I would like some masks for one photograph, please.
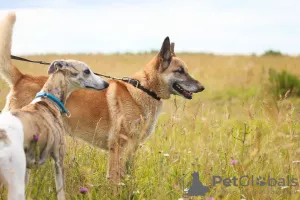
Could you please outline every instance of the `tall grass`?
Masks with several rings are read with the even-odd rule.
[[[220,56],[200,54],[178,54],[188,64],[190,73],[204,84],[207,89],[202,93],[196,94],[191,102],[180,97],[175,97],[165,102],[164,108],[154,133],[145,143],[141,144],[134,158],[128,167],[129,171],[122,184],[120,192],[116,197],[112,195],[113,189],[106,179],[107,153],[74,138],[67,136],[67,153],[65,162],[67,199],[155,199],[159,200],[172,199],[180,199],[183,195],[183,189],[191,186],[191,172],[198,171],[203,184],[210,187],[210,191],[205,198],[211,197],[218,199],[300,199],[300,187],[236,186],[212,185],[212,177],[217,175],[226,178],[239,177],[246,175],[279,178],[289,175],[297,178],[300,184],[300,146],[299,99],[293,98],[276,100],[265,88],[268,78],[267,69],[271,66],[277,70],[285,69],[296,75],[300,76],[300,68],[294,67],[300,65],[300,57],[286,57]],[[121,55],[55,55],[33,56],[29,58],[47,61],[57,58],[70,58],[77,59],[87,62],[96,72],[117,76],[124,76],[129,75],[140,69],[155,54]],[[55,199],[54,171],[52,160],[36,170],[32,170],[31,179],[27,189],[27,199]],[[25,73],[46,74],[46,68],[39,65],[16,62],[17,66]],[[6,86],[2,83],[2,106],[7,92]],[[79,193],[82,186],[88,188],[88,192],[84,194]],[[2,189],[0,193],[1,198],[5,199],[6,192]],[[195,197],[192,199],[204,199],[204,197]]]
[[[281,72],[277,72],[273,69],[269,69],[269,80],[271,84],[271,89],[275,96],[279,98],[283,96],[293,95],[300,96],[300,79],[296,76],[287,72],[286,70],[282,70]]]

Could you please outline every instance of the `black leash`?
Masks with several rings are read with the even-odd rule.
[[[95,75],[111,79],[115,80],[119,80],[130,84],[146,93],[155,99],[159,101],[160,101],[161,98],[153,91],[150,90],[142,86],[138,80],[127,77],[118,78],[106,75],[95,73],[94,73]],[[16,56],[12,55],[11,54],[11,59],[28,62],[40,64],[46,65],[50,65],[52,63],[48,63],[43,61],[37,61],[31,60]]]
[[[23,61],[28,62],[41,64],[45,65],[49,65],[52,63],[49,63],[41,61],[34,61],[30,60],[20,57],[12,55],[11,54],[11,59]]]

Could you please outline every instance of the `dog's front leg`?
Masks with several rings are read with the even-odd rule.
[[[60,200],[65,200],[64,183],[64,171],[63,167],[64,159],[64,153],[62,153],[60,152],[58,156],[57,154],[53,156],[55,163],[55,179],[56,189],[57,199]]]
[[[25,184],[28,185],[29,184],[30,176],[30,169],[27,168],[26,171],[25,180]]]

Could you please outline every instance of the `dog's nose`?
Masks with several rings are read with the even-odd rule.
[[[202,84],[199,89],[199,92],[203,92],[201,91],[205,90],[205,88]]]
[[[206,89],[205,88],[198,80],[197,80],[196,79],[197,89],[195,92],[196,93],[201,92]]]
[[[109,87],[109,83],[108,82],[104,82],[104,88],[105,88]]]

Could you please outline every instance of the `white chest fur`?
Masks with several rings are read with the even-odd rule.
[[[155,129],[156,123],[157,125],[158,118],[161,112],[162,108],[162,104],[161,102],[155,105],[151,106],[151,109],[146,109],[149,111],[144,112],[144,116],[148,125],[146,132],[147,136],[151,135]]]

